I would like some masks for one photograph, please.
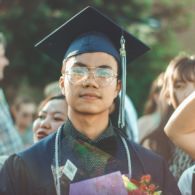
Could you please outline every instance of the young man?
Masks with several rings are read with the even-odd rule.
[[[2,89],[0,87],[0,155],[9,155],[20,151],[23,147],[21,139],[17,131],[14,126],[9,110],[9,107],[6,100]],[[5,55],[5,45],[6,47],[5,39],[2,33],[0,33],[0,81],[3,80],[4,76],[4,71],[5,67],[9,65],[9,61]]]
[[[59,194],[68,194],[70,183],[96,177],[110,173],[120,171],[127,174],[134,179],[138,179],[145,174],[150,174],[154,183],[163,191],[163,194],[180,194],[173,178],[170,174],[164,161],[158,156],[128,141],[120,128],[114,127],[109,119],[110,108],[115,98],[117,97],[121,87],[121,72],[123,72],[122,77],[123,90],[122,93],[122,100],[125,94],[125,67],[120,68],[125,65],[124,36],[126,40],[127,58],[130,61],[136,58],[147,51],[149,48],[122,29],[95,9],[91,7],[87,7],[62,26],[36,45],[55,59],[59,61],[63,60],[62,75],[59,81],[62,93],[65,95],[68,106],[68,116],[69,120],[54,134],[41,141],[27,151],[14,155],[7,160],[0,174],[0,192],[6,194],[45,194],[50,195]],[[124,109],[119,109],[119,124],[122,128],[124,124]],[[122,52],[121,57],[118,51],[122,46]],[[122,42],[120,47],[120,39],[122,35]],[[124,108],[122,101],[120,108]]]

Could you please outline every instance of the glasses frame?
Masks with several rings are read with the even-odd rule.
[[[105,67],[83,67],[85,68],[86,68],[88,72],[87,71],[87,75],[86,78],[82,80],[77,82],[73,82],[69,76],[73,75],[70,72],[71,68],[76,67],[81,67],[83,66],[74,66],[72,67],[63,74],[63,76],[67,75],[69,77],[67,77],[69,82],[74,85],[77,85],[85,83],[89,78],[89,77],[92,73],[93,77],[93,78],[98,85],[102,87],[105,87],[112,83],[114,80],[114,79],[118,77],[118,74],[114,73],[112,69],[108,68],[106,68],[104,69],[108,69],[111,70],[113,74],[111,75],[113,76],[108,77],[108,79],[112,79],[108,82],[106,82],[100,83],[97,79],[97,75],[96,77],[95,72],[94,70],[102,68],[103,70],[104,68]]]

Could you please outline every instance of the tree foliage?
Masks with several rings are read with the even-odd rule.
[[[179,42],[176,38],[175,33],[187,28],[190,24],[190,15],[187,8],[192,4],[192,0],[180,1],[158,0],[160,1],[148,0],[143,1],[141,0],[109,0],[105,1],[101,0],[82,0],[78,1],[74,0],[35,0],[31,1],[17,0],[8,1],[4,0],[0,2],[0,31],[4,32],[8,41],[8,45],[7,49],[11,64],[6,73],[7,76],[4,82],[4,86],[13,86],[14,89],[19,89],[22,80],[36,88],[42,89],[47,83],[58,79],[60,74],[61,64],[58,64],[45,55],[41,54],[33,48],[34,44],[43,37],[70,18],[74,14],[88,5],[94,6],[110,16],[114,20],[122,25],[126,29],[145,42],[151,47],[151,51],[128,66],[127,91],[132,98],[140,114],[145,101],[147,97],[150,84],[156,75],[164,70],[169,60],[180,51],[180,47]]]

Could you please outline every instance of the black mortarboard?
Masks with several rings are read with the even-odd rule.
[[[83,53],[92,52],[104,52],[109,54],[116,58],[120,65],[119,69],[123,70],[122,71],[122,88],[121,107],[121,111],[119,115],[119,126],[124,127],[124,96],[126,92],[126,57],[128,63],[137,58],[150,49],[147,46],[139,40],[116,24],[106,16],[104,15],[94,8],[89,6],[81,11],[66,22],[43,39],[35,45],[37,47],[61,64],[64,58]]]

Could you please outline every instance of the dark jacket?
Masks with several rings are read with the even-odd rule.
[[[12,155],[6,162],[0,173],[0,195],[54,195],[56,194],[53,177],[51,169],[51,165],[54,159],[54,155],[55,135],[57,134],[52,134],[46,138],[25,151],[20,153],[16,155]],[[131,156],[132,172],[132,178],[139,179],[142,175],[146,174],[150,174],[152,177],[153,183],[157,184],[163,192],[163,195],[179,195],[180,193],[177,187],[176,183],[174,179],[168,170],[167,165],[162,158],[148,150],[132,142],[128,141],[128,144]],[[125,151],[121,151],[120,146],[117,146],[117,155],[122,156],[126,156]],[[126,172],[127,174],[127,166],[125,165],[123,170],[119,170],[124,174]],[[116,171],[116,167],[109,171],[107,172],[111,172]]]

